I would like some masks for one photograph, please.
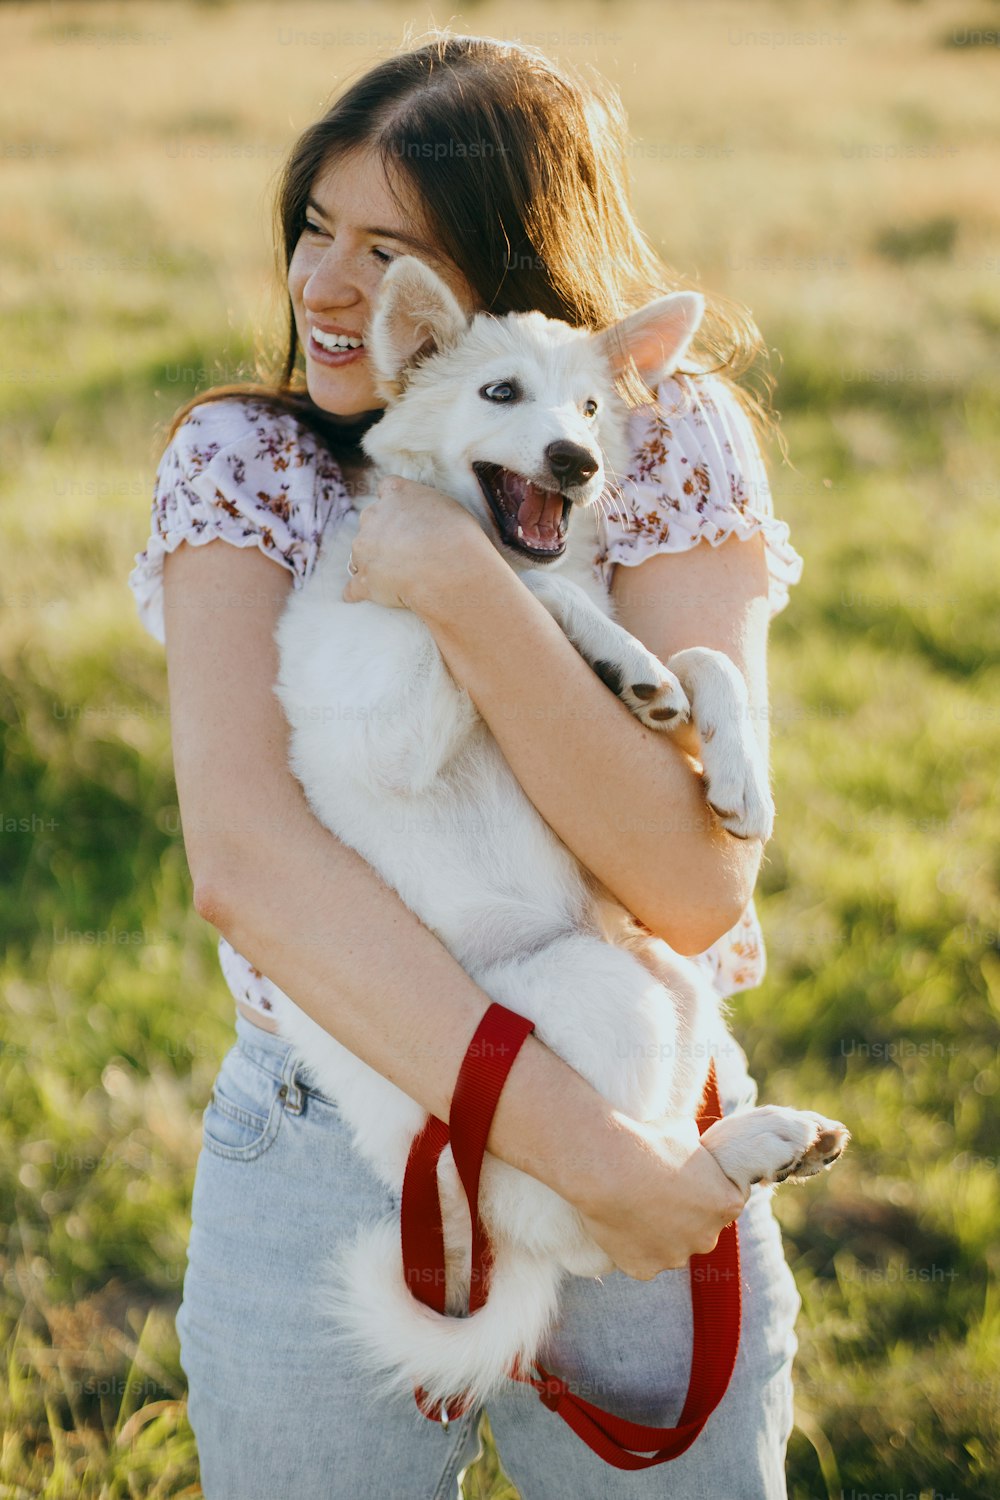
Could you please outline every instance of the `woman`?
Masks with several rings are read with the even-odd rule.
[[[344,518],[365,463],[357,441],[379,412],[362,341],[384,265],[403,252],[427,259],[470,310],[537,310],[595,329],[677,283],[644,243],[628,208],[621,108],[521,46],[445,35],[372,68],[294,147],[278,200],[291,317],[285,370],[276,387],[217,391],[181,412],[159,470],[152,536],[130,580],[146,624],[167,646],[176,778],[197,909],[219,929],[222,968],[238,1004],[237,1041],[224,1060],[205,1117],[179,1333],[207,1500],[454,1496],[458,1471],[475,1456],[478,1412],[441,1429],[405,1401],[383,1402],[345,1362],[318,1313],[330,1254],[359,1221],[396,1207],[357,1155],[332,1103],[300,1082],[268,1015],[272,980],[339,1040],[442,1119],[463,1055],[489,999],[363,860],[317,823],[286,765],[286,730],[274,694],[273,630],[289,590],[310,574],[323,533]],[[591,1401],[643,1423],[675,1424],[686,1392],[692,1342],[688,1261],[739,1214],[744,1280],[744,1335],[730,1389],[695,1446],[665,1468],[624,1476],[598,1459],[524,1387],[514,1387],[488,1411],[503,1464],[524,1497],[706,1496],[783,1497],[798,1297],[766,1194],[755,1188],[745,1204],[688,1125],[665,1131],[619,1117],[573,1071],[531,1037],[506,1081],[488,1147],[571,1200],[623,1274],[571,1283],[544,1361]],[[344,597],[418,611],[488,723],[527,794],[562,839],[637,917],[681,953],[697,955],[724,995],[759,981],[764,967],[752,897],[761,845],[731,839],[707,808],[694,760],[698,744],[646,732],[591,671],[463,509],[434,490],[389,478],[364,514]],[[726,649],[744,672],[766,750],[766,630],[802,565],[772,511],[760,455],[734,390],[718,375],[664,382],[661,417],[634,374],[635,469],[623,488],[631,513],[607,524],[598,565],[611,580],[621,622],[661,657],[692,643]],[[717,1063],[724,1110],[757,1096],[736,1043]],[[717,312],[704,354],[747,337],[753,326]]]

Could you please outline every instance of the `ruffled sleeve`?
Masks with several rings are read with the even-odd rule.
[[[759,531],[763,533],[769,574],[769,604],[772,617],[787,605],[789,587],[800,579],[804,562],[791,544],[787,524],[776,518],[765,466],[750,421],[730,389],[715,376],[671,377],[660,384],[657,394],[663,418],[650,405],[631,412],[629,432],[632,468],[619,482],[622,503],[602,523],[602,541],[596,565],[600,576],[609,586],[614,565],[636,566],[654,553],[686,551],[704,539],[716,547],[733,534],[744,540]]]
[[[142,623],[159,642],[164,644],[163,595],[163,560],[182,543],[198,546],[222,539],[239,548],[253,547],[289,570],[298,588],[315,565],[322,533],[334,512],[350,508],[346,490],[334,461],[292,415],[278,412],[251,400],[235,399],[204,403],[193,410],[174,434],[159,463],[153,495],[150,536],[128,579]]]

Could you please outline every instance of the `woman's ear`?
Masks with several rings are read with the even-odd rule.
[[[698,292],[682,291],[659,298],[593,335],[599,350],[608,361],[614,375],[620,374],[631,356],[641,376],[651,383],[669,374],[683,358],[702,319],[705,305],[703,296]]]
[[[384,275],[377,294],[367,341],[373,379],[379,395],[390,402],[402,395],[409,372],[431,354],[454,344],[467,327],[469,321],[453,294],[441,278],[423,262],[412,256],[403,256],[394,261]]]

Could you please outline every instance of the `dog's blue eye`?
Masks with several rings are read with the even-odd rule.
[[[588,399],[584,404],[583,413],[588,419],[596,416],[598,409],[598,403],[592,399]]]
[[[505,402],[517,399],[518,389],[513,381],[497,381],[482,387],[479,393],[484,399],[495,402]]]

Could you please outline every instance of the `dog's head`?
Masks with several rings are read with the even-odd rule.
[[[698,293],[680,292],[660,298],[598,333],[578,329],[535,312],[498,317],[480,312],[469,319],[438,275],[414,257],[400,257],[386,270],[366,337],[373,378],[388,409],[362,441],[366,452],[382,469],[435,486],[466,507],[514,567],[557,562],[564,555],[573,507],[593,504],[629,459],[625,445],[627,410],[613,383],[629,356],[647,381],[663,377],[682,359],[701,320],[704,304]]]

